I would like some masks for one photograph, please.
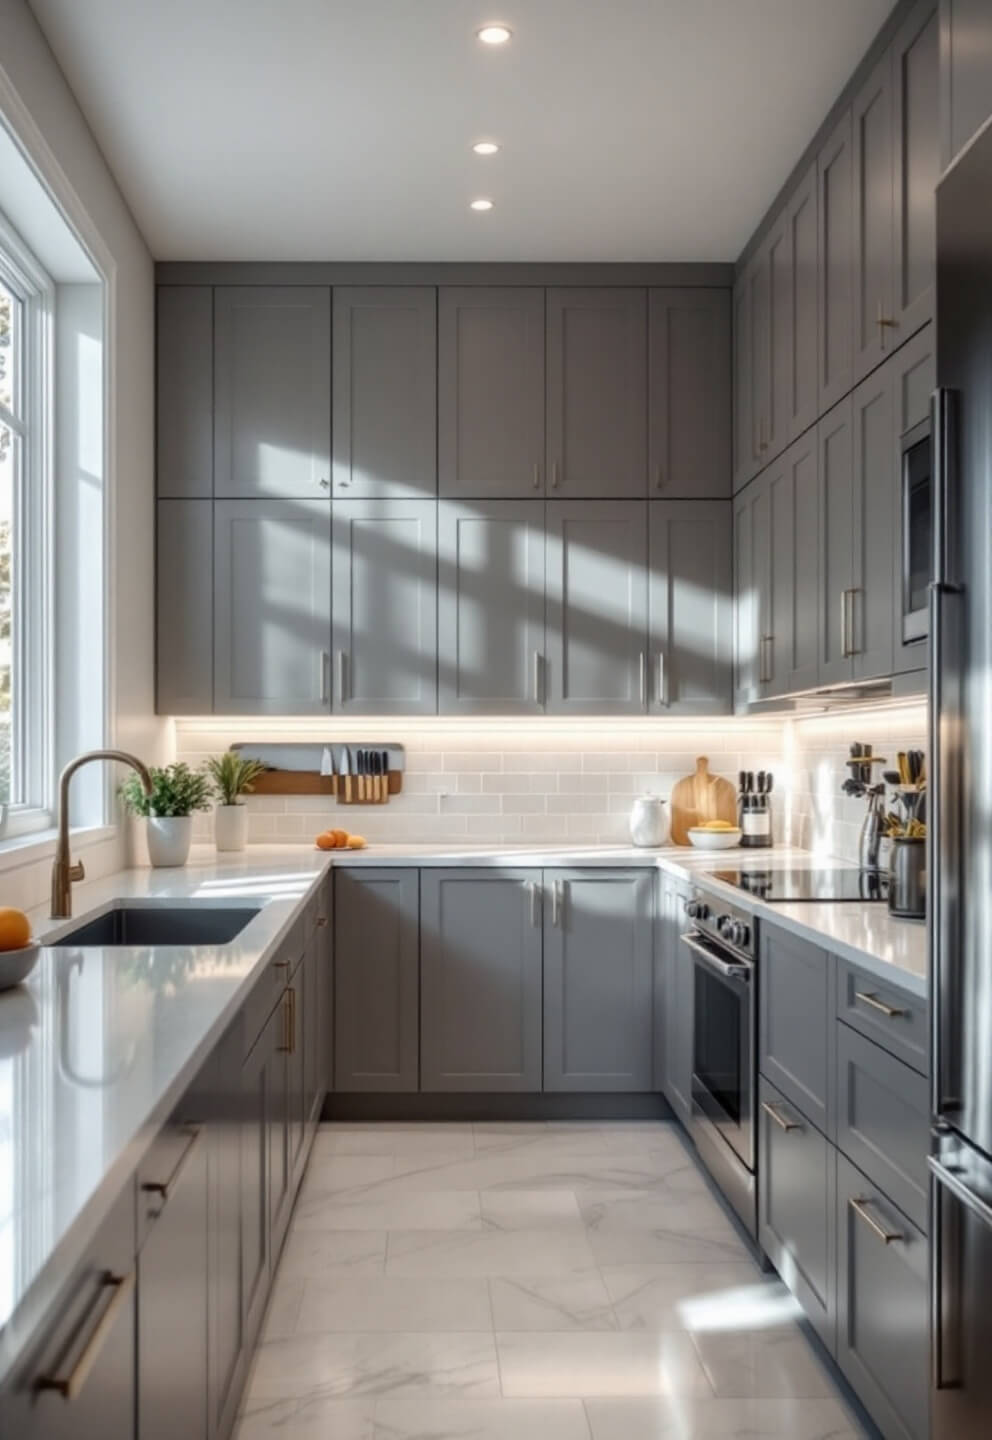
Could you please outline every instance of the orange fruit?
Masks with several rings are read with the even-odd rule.
[[[357,835],[350,835],[347,842],[347,848],[354,850],[359,850],[365,848],[367,843],[363,836]]]
[[[0,907],[0,951],[7,951],[21,948],[29,944],[31,937],[31,927],[27,915],[21,910],[10,907]]]
[[[333,844],[335,848],[342,848],[346,847],[348,840],[348,831],[336,828],[329,832],[333,839]]]
[[[318,835],[315,842],[317,847],[322,850],[330,850],[335,848],[336,842],[334,838],[334,833],[329,830]]]

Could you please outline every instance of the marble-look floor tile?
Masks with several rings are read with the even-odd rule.
[[[604,1268],[603,1277],[621,1329],[731,1331],[781,1325],[799,1316],[798,1304],[777,1278],[762,1276],[754,1262],[746,1259],[739,1261],[637,1265]]]
[[[685,1171],[686,1160],[666,1155],[653,1156],[619,1155],[607,1151],[575,1155],[561,1152],[553,1141],[549,1147],[539,1144],[520,1149],[484,1152],[469,1160],[448,1162],[410,1156],[392,1156],[393,1175],[367,1188],[366,1192],[393,1195],[425,1190],[460,1189],[495,1190],[527,1189],[590,1190],[648,1190],[661,1187],[676,1168]]]
[[[409,1155],[452,1159],[472,1157],[476,1151],[472,1124],[439,1124],[431,1126],[408,1125],[388,1126],[372,1126],[362,1129],[325,1126],[318,1131],[314,1144],[313,1159],[318,1161],[333,1157],[384,1156]]]
[[[294,1222],[291,1226],[284,1248],[279,1268],[279,1279],[309,1279],[316,1280],[352,1274],[380,1274],[385,1271],[386,1231],[353,1231],[299,1227]]]
[[[729,1333],[693,1333],[692,1339],[714,1392],[720,1398],[790,1399],[827,1398],[835,1393],[834,1386],[803,1333],[793,1324],[770,1330]]]
[[[842,1406],[834,1400],[746,1400],[662,1398],[590,1399],[585,1402],[593,1440],[862,1440],[862,1431],[853,1423]]]
[[[301,1200],[320,1195],[352,1190],[392,1178],[395,1169],[392,1152],[388,1154],[344,1155],[312,1155],[300,1193]]]
[[[411,1276],[500,1277],[539,1274],[551,1276],[591,1270],[596,1265],[584,1230],[576,1225],[552,1230],[457,1232],[398,1231],[389,1233],[387,1249],[386,1274]]]
[[[248,1409],[254,1410],[261,1399],[285,1399],[379,1396],[432,1387],[478,1398],[497,1398],[501,1392],[493,1335],[477,1333],[390,1334],[335,1334],[321,1333],[272,1342],[258,1348],[250,1384]]]
[[[298,1230],[323,1229],[390,1231],[395,1229],[452,1232],[481,1229],[481,1215],[478,1195],[475,1191],[456,1190],[439,1192],[420,1192],[386,1198],[358,1191],[332,1195],[301,1196],[297,1206],[295,1224]]]
[[[503,1394],[510,1397],[571,1397],[659,1395],[710,1396],[712,1392],[690,1338],[683,1333],[648,1334],[592,1332],[556,1333],[496,1333]]]
[[[617,1330],[617,1324],[605,1285],[598,1271],[548,1277],[491,1278],[489,1282],[494,1328],[499,1331],[542,1331],[565,1332],[576,1330],[607,1331]]]
[[[374,1397],[349,1400],[304,1395],[298,1398],[258,1401],[245,1411],[235,1432],[235,1440],[330,1440],[375,1440],[374,1411]]]
[[[579,1204],[596,1261],[602,1267],[610,1266],[747,1259],[747,1251],[728,1218],[709,1195],[692,1198],[659,1195],[651,1192],[632,1189],[621,1195],[592,1190],[578,1191]]]
[[[375,1414],[375,1440],[589,1440],[589,1429],[582,1401],[577,1399],[523,1400],[502,1399],[495,1401],[467,1400],[442,1396],[420,1396],[409,1394],[399,1399],[384,1399],[377,1402]]]
[[[480,1279],[359,1275],[326,1277],[306,1282],[295,1316],[295,1333],[326,1332],[421,1332],[490,1331],[493,1325],[486,1280]]]
[[[292,1335],[295,1331],[304,1293],[305,1281],[287,1276],[280,1268],[271,1292],[261,1334],[262,1342],[285,1338]]]
[[[569,1190],[520,1190],[481,1191],[480,1200],[483,1228],[506,1230],[556,1228],[562,1225],[581,1226],[583,1222],[574,1191]]]

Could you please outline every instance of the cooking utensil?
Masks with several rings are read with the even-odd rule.
[[[348,804],[352,803],[352,764],[349,746],[344,745],[341,749],[341,762],[340,771],[343,782],[344,801]]]
[[[723,820],[734,826],[737,822],[737,797],[733,784],[722,777],[709,774],[707,756],[697,758],[695,773],[678,781],[672,790],[670,801],[672,815],[671,838],[674,844],[684,846],[691,843],[688,830],[708,820]],[[748,773],[749,788],[753,788],[753,775]]]

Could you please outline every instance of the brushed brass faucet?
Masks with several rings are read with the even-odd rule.
[[[67,764],[60,775],[57,823],[57,840],[52,872],[51,899],[51,918],[69,918],[72,914],[71,883],[86,878],[82,861],[71,864],[69,836],[69,784],[75,772],[89,762],[99,760],[115,761],[130,766],[137,772],[147,794],[151,795],[153,786],[149,771],[141,760],[127,752],[113,749],[99,749],[81,754]]]

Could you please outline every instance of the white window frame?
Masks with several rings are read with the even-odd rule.
[[[10,803],[0,838],[9,838],[47,829],[53,824],[55,783],[54,712],[55,637],[54,632],[54,468],[53,464],[54,374],[53,344],[55,291],[51,278],[0,214],[0,276],[24,306],[20,363],[24,419],[2,416],[22,439],[22,493],[15,498],[15,553],[24,559],[14,567],[12,652],[15,702],[12,718],[12,748],[21,766],[22,795]]]

